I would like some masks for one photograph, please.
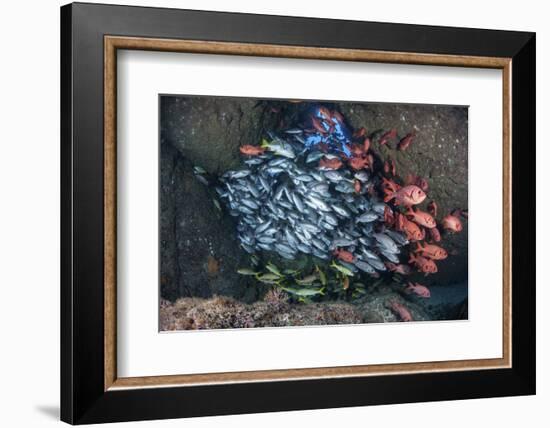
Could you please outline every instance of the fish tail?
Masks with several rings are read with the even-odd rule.
[[[389,202],[391,200],[395,197],[395,193],[388,189],[384,189],[384,199],[383,199],[385,203]]]

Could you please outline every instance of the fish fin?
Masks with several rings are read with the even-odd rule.
[[[385,203],[386,203],[395,198],[395,193],[388,189],[384,189],[384,199],[383,199]],[[397,205],[397,201],[395,201],[396,203]]]

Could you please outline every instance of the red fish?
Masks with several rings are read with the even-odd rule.
[[[331,113],[329,109],[325,107],[322,106],[318,108],[318,112],[321,117],[325,120],[329,120],[331,117]]]
[[[360,157],[353,157],[349,162],[350,167],[355,170],[359,170],[364,169],[367,165],[367,159]]]
[[[408,322],[413,321],[413,318],[409,310],[402,304],[395,301],[394,301],[390,303],[390,307],[399,317],[403,322]]]
[[[312,126],[313,126],[315,130],[322,134],[326,134],[327,132],[326,128],[323,125],[320,120],[315,117],[311,117]]]
[[[435,201],[433,201],[433,200],[429,202],[427,208],[429,213],[435,218],[437,215],[438,207]]]
[[[394,181],[393,180],[382,177],[382,185],[384,190],[386,190],[386,189],[392,192],[396,192],[402,187]]]
[[[397,130],[395,129],[391,129],[393,130],[388,131],[382,135],[378,142],[379,142],[379,145],[384,145],[390,142],[388,141],[397,137]]]
[[[333,111],[332,114],[332,121],[335,122],[344,123],[344,118],[341,113],[337,111]]]
[[[361,186],[361,182],[359,180],[355,180],[354,183],[354,189],[357,194],[361,193],[362,188]]]
[[[413,222],[408,220],[404,215],[399,213],[396,218],[396,229],[405,233],[408,239],[412,241],[416,241],[421,240],[425,238],[425,234],[424,230],[420,228],[417,224]]]
[[[372,198],[378,197],[377,191],[375,186],[371,183],[366,185],[368,195],[369,194]]]
[[[394,161],[390,158],[384,162],[384,172],[389,175],[394,176],[396,176],[396,166]]]
[[[433,242],[440,242],[441,240],[441,236],[439,231],[437,227],[435,227],[431,229],[428,229],[428,231]]]
[[[321,142],[323,143],[319,143],[317,147],[320,148],[318,149],[324,153],[328,153],[329,149],[329,147],[327,143]]]
[[[429,185],[427,180],[419,176],[417,176],[412,174],[408,174],[406,179],[405,182],[407,184],[412,184],[416,185],[426,192],[429,190]]]
[[[320,160],[319,165],[319,167],[325,169],[336,170],[342,167],[342,162],[340,159],[336,158],[329,159],[325,157],[324,157]]]
[[[241,154],[249,156],[257,156],[263,154],[265,151],[265,149],[259,146],[248,145],[244,145],[239,148]]]
[[[354,157],[361,157],[364,155],[365,151],[362,145],[358,144],[352,144],[351,148],[351,152]]]
[[[406,206],[415,205],[419,204],[424,201],[426,197],[426,193],[422,189],[415,185],[408,185],[398,190],[393,192],[384,190],[385,195],[384,200],[386,203],[393,199],[396,205],[402,205]]]
[[[422,272],[426,275],[431,273],[435,273],[438,271],[437,266],[433,260],[411,253],[410,256],[409,263],[413,264],[418,268],[420,272]]]
[[[353,138],[355,139],[359,139],[365,137],[367,132],[366,128],[362,127],[361,127],[353,133]]]
[[[462,229],[462,224],[459,218],[451,214],[445,216],[442,221],[442,227],[446,230],[452,233],[457,233],[461,231]]]
[[[413,138],[414,140],[416,134],[413,132],[408,134],[403,138],[401,139],[397,147],[398,150],[403,151],[407,149],[413,141]]]
[[[416,283],[408,282],[407,287],[406,285],[406,290],[412,292],[417,295],[424,298],[430,298],[431,296],[430,290],[425,286],[418,283]]]
[[[371,140],[367,137],[366,137],[363,142],[363,149],[365,153],[369,151],[371,143]]]
[[[369,154],[366,155],[366,163],[367,167],[373,170],[374,163],[374,159],[373,155],[369,153]]]
[[[422,245],[417,242],[417,248],[414,253],[420,253],[421,256],[429,258],[433,260],[442,260],[447,258],[448,254],[446,250],[436,245],[432,244],[426,244]]]
[[[354,255],[350,252],[342,249],[335,249],[333,253],[339,259],[345,262],[349,263],[353,263],[355,259]]]
[[[456,209],[452,211],[451,214],[452,215],[456,217],[460,217],[461,216],[466,219],[468,218],[468,212],[469,211],[460,209]]]
[[[411,267],[405,264],[395,264],[390,262],[386,262],[385,265],[390,272],[393,272],[398,273],[402,275],[408,275],[412,273],[412,271]]]
[[[394,225],[395,219],[394,213],[390,207],[386,205],[384,208],[384,223],[388,226]]]
[[[429,229],[436,227],[436,222],[434,218],[428,213],[420,210],[413,210],[412,207],[409,207],[406,213],[407,218],[413,221],[421,226],[425,227]]]

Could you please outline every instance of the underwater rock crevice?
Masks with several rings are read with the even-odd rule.
[[[160,172],[159,206],[159,211],[160,217],[159,221],[160,243],[159,253],[160,273],[160,294],[162,299],[174,300],[181,296],[178,286],[180,276],[177,261],[178,255],[175,237],[176,233],[174,212],[176,208],[174,200],[174,172],[176,165],[176,158],[177,152],[172,146],[161,140],[160,149],[161,165],[163,165]]]
[[[169,143],[162,143],[161,148],[161,155],[165,163],[172,166],[161,173],[161,267],[161,297],[172,302],[180,297],[209,297],[215,294],[229,296],[246,301],[256,300],[258,293],[257,286],[253,283],[244,287],[236,271],[244,261],[233,233],[234,227],[233,220],[222,215],[216,208],[212,191],[198,181],[193,172],[194,165]]]

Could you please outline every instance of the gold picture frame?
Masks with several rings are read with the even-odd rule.
[[[105,358],[104,387],[105,391],[121,389],[237,383],[369,376],[437,372],[510,368],[512,360],[511,280],[512,276],[511,194],[512,188],[511,151],[511,106],[512,58],[377,51],[243,43],[113,36],[107,35],[104,39],[104,231],[104,318],[105,328],[104,351]],[[503,133],[502,137],[503,151],[503,255],[503,307],[502,340],[503,346],[501,358],[395,364],[363,365],[353,366],[196,374],[140,377],[118,377],[116,367],[116,166],[116,118],[117,50],[136,50],[207,54],[214,55],[240,55],[287,58],[446,66],[502,69],[503,110],[502,115]]]

